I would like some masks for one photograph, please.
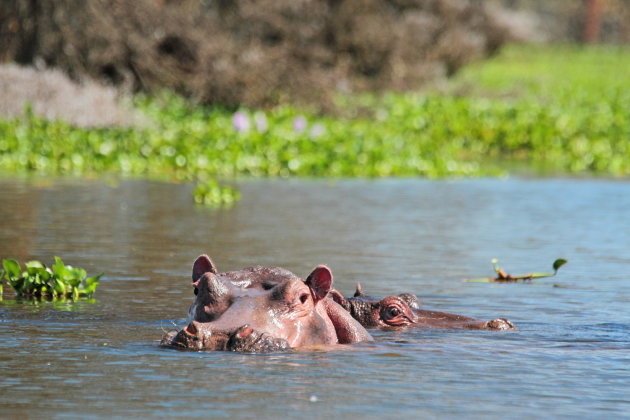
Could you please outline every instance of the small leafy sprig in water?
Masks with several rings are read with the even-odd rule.
[[[193,192],[195,202],[209,207],[231,207],[234,203],[240,199],[240,195],[239,191],[231,187],[219,184],[216,180],[210,180],[197,184]]]
[[[103,273],[88,278],[84,269],[64,264],[59,257],[55,257],[55,263],[49,268],[39,261],[30,261],[25,264],[25,272],[17,261],[12,259],[3,259],[2,264],[3,268],[0,272],[0,296],[2,296],[2,283],[4,279],[13,288],[18,296],[37,298],[66,298],[75,299],[92,296],[98,285],[98,281]]]
[[[554,261],[553,266],[553,273],[532,273],[521,275],[513,276],[509,274],[498,265],[498,259],[495,258],[491,260],[493,268],[497,275],[495,278],[481,278],[469,280],[467,281],[474,282],[528,282],[533,279],[549,277],[552,277],[556,275],[559,268],[568,262],[566,259],[559,258]]]

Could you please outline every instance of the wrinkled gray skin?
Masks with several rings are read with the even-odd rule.
[[[332,274],[326,266],[317,266],[305,281],[287,270],[277,267],[254,267],[220,274],[210,259],[203,254],[194,262],[192,275],[194,290],[196,297],[189,311],[191,323],[179,332],[172,332],[163,337],[162,344],[194,350],[224,350],[254,352],[282,351],[292,347],[337,344],[345,344],[371,340],[369,333],[340,306],[327,297],[332,285]]]
[[[331,291],[331,297],[345,309],[366,328],[405,328],[409,327],[426,328],[453,328],[487,330],[512,330],[516,327],[507,319],[501,318],[485,321],[465,316],[443,312],[420,309],[420,302],[416,295],[406,293],[396,296],[388,296],[380,300],[363,294],[359,283],[353,297],[346,298],[335,290]]]

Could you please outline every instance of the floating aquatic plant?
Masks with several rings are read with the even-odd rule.
[[[532,273],[514,276],[509,274],[498,265],[498,261],[495,257],[491,262],[494,270],[497,275],[496,277],[472,279],[467,281],[474,282],[528,282],[534,279],[540,278],[551,277],[555,276],[559,268],[568,262],[566,259],[559,258],[554,261],[553,266],[553,273]]]
[[[2,259],[2,268],[0,272],[0,296],[2,296],[2,283],[4,279],[13,288],[18,296],[33,298],[65,298],[75,299],[92,296],[98,285],[98,281],[103,274],[102,273],[92,277],[87,277],[86,271],[82,268],[65,265],[59,257],[55,257],[55,263],[49,268],[39,261],[30,261],[25,264],[25,271],[23,271],[19,263],[13,259]]]
[[[209,207],[230,207],[237,201],[240,199],[240,194],[238,190],[228,186],[219,184],[216,180],[210,180],[197,184],[193,192],[195,202]]]

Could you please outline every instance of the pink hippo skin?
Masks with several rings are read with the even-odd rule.
[[[345,344],[371,340],[369,333],[339,305],[327,296],[332,287],[333,275],[327,266],[317,266],[305,281],[280,267],[255,267],[220,274],[208,256],[203,255],[198,258],[193,266],[193,284],[196,297],[189,311],[191,322],[187,327],[176,333],[170,333],[162,339],[162,344],[194,349],[253,351],[276,351],[288,348],[320,345]]]

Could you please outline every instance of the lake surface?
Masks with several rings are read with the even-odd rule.
[[[92,302],[29,304],[13,300],[6,289],[0,308],[0,418],[105,418],[154,417],[257,418],[339,418],[346,415],[367,418],[425,417],[432,418],[628,418],[630,411],[630,181],[559,179],[491,179],[444,181],[411,180],[251,181],[240,183],[243,199],[231,210],[212,210],[193,206],[190,186],[137,180],[101,181],[4,179],[0,181],[0,257],[51,263],[54,255],[93,274],[106,272]],[[505,317],[517,324],[518,332],[427,330],[374,332],[375,343],[341,347],[338,351],[305,351],[266,355],[185,352],[157,347],[163,331],[183,326],[191,299],[190,270],[195,257],[207,252],[222,272],[254,265],[280,265],[305,277],[317,264],[328,264],[335,276],[335,287],[349,295],[359,280],[369,295],[386,295],[409,291],[420,295],[424,307],[487,319]],[[512,274],[551,270],[551,263],[560,256],[569,260],[556,277],[529,284],[464,283],[465,278],[493,275],[490,260],[495,257]]]

